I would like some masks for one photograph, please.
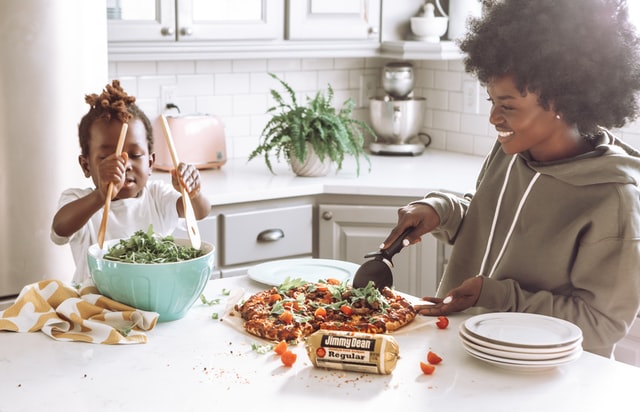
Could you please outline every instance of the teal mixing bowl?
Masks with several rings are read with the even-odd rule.
[[[203,241],[201,247],[205,254],[197,258],[179,262],[152,264],[146,264],[126,263],[102,259],[103,253],[120,240],[116,239],[104,243],[104,249],[100,248],[98,244],[91,245],[88,252],[88,261],[90,273],[99,293],[114,300],[139,309],[158,313],[160,322],[176,320],[185,316],[188,311],[201,294],[210,278],[214,265],[214,245]],[[189,239],[175,239],[176,243],[183,245],[190,245]]]

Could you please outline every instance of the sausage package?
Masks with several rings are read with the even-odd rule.
[[[395,369],[399,354],[399,346],[395,338],[390,335],[342,331],[320,330],[306,337],[305,344],[307,353],[314,366],[318,367],[381,374],[389,374]]]

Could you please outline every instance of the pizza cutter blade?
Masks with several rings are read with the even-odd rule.
[[[381,290],[385,287],[393,287],[393,280],[392,267],[393,269],[392,257],[400,251],[403,247],[403,242],[407,234],[414,228],[408,228],[386,249],[382,249],[375,252],[370,252],[365,255],[365,258],[374,258],[362,264],[355,274],[352,283],[354,288],[361,288],[367,286],[371,280],[377,289]]]

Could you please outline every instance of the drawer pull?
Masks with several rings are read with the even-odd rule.
[[[257,241],[260,242],[271,242],[279,240],[283,238],[284,238],[284,232],[280,229],[268,229],[259,233],[257,237]]]

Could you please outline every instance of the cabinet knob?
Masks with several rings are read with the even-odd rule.
[[[328,221],[333,219],[333,213],[330,211],[325,211],[324,213],[323,211],[322,217],[323,219]]]
[[[171,36],[175,34],[174,28],[172,27],[163,27],[161,30],[161,34],[164,36]]]
[[[283,230],[279,229],[268,229],[259,233],[257,237],[257,241],[260,243],[261,242],[272,242],[277,241],[283,238],[284,238],[284,234]]]
[[[185,27],[180,30],[180,34],[184,36],[191,36],[193,33],[193,29],[189,27]]]

